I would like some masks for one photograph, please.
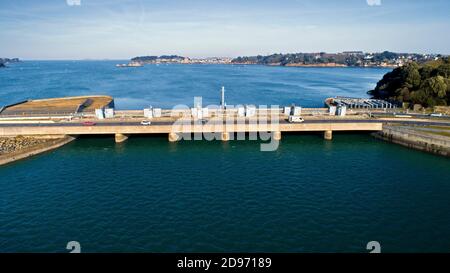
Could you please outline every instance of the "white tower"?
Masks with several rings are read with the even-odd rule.
[[[225,109],[225,88],[226,87],[222,86],[221,95],[221,108],[224,109]]]

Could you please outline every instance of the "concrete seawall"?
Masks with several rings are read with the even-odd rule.
[[[373,132],[373,136],[380,139],[401,145],[406,147],[415,149],[439,155],[450,157],[450,142],[449,138],[438,136],[432,136],[428,134],[421,133],[417,131],[403,128],[398,128],[394,126],[384,126],[382,131],[374,133]]]
[[[50,138],[48,142],[43,143],[33,146],[14,152],[5,154],[0,156],[0,166],[19,160],[23,159],[39,154],[52,150],[56,149],[76,139],[74,137],[68,136],[64,136],[60,138]]]

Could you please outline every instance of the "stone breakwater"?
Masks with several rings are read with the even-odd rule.
[[[19,160],[23,159],[48,151],[58,148],[74,140],[76,138],[69,136],[62,136],[58,138],[40,138],[17,136],[19,137],[0,138],[0,165],[7,164]]]
[[[0,138],[0,155],[2,155],[10,153],[15,152],[41,144],[48,142],[50,140],[44,139],[39,139],[30,137],[26,137],[18,136],[19,137],[7,138]]]

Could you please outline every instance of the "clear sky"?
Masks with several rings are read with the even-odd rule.
[[[140,55],[174,54],[192,57],[229,56],[298,52],[339,52],[348,50],[409,52],[450,54],[450,1],[442,0],[163,0],[0,0],[0,57],[18,57],[24,59],[127,59]]]

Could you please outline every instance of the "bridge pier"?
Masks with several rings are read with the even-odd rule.
[[[324,132],[324,139],[327,140],[332,140],[332,130],[328,130]]]
[[[171,132],[173,133],[169,133],[168,136],[168,141],[171,142],[176,142],[180,140],[181,138],[179,134],[175,133]]]
[[[229,141],[230,139],[230,133],[226,132],[222,132],[221,136],[221,140],[224,141]]]
[[[121,143],[127,140],[128,138],[128,136],[123,134],[117,133],[119,134],[115,134],[115,142],[117,143]]]
[[[275,131],[277,132],[273,132],[273,139],[277,141],[280,141],[282,137],[282,135],[280,131]]]

